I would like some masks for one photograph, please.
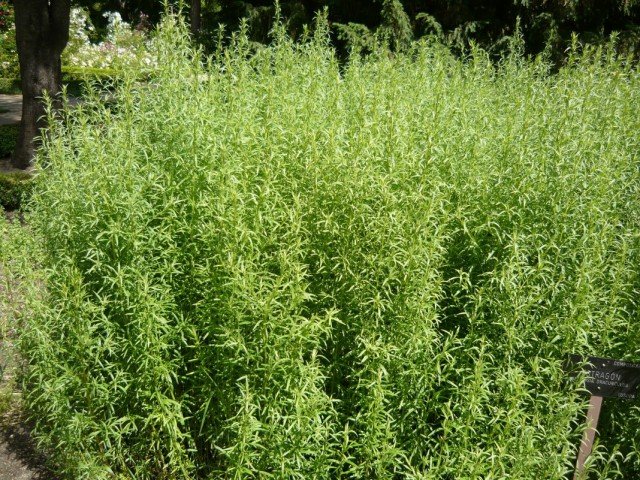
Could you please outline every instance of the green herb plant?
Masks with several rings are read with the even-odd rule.
[[[516,37],[500,63],[475,46],[461,59],[431,39],[407,45],[392,55],[381,45],[340,65],[329,43],[326,17],[319,18],[313,33],[294,43],[276,22],[271,46],[254,50],[243,29],[206,61],[191,46],[181,21],[168,16],[154,41],[160,66],[145,83],[134,69],[117,85],[111,106],[102,105],[100,91],[89,91],[85,102],[53,122],[39,156],[41,167],[28,221],[44,253],[45,290],[22,334],[22,352],[29,363],[25,381],[26,401],[39,438],[63,473],[74,479],[335,478],[366,479],[564,479],[571,474],[582,432],[587,401],[576,382],[567,382],[562,366],[568,352],[639,360],[638,300],[640,252],[639,222],[640,80],[631,60],[615,55],[612,48],[572,47],[568,64],[552,76],[545,58],[523,58]],[[640,475],[640,411],[635,403],[606,402],[598,444],[587,469],[592,478],[633,478]]]

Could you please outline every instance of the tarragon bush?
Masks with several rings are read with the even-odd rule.
[[[329,44],[325,19],[301,43],[293,43],[276,24],[272,46],[255,49],[242,30],[206,61],[190,45],[183,26],[169,17],[157,33],[159,67],[145,84],[130,70],[106,106],[97,91],[52,124],[39,157],[41,171],[29,221],[44,251],[45,293],[22,337],[22,351],[29,360],[26,399],[40,439],[69,478],[136,478],[562,479],[570,476],[584,425],[585,395],[562,372],[569,352],[637,360],[640,356],[638,319],[640,186],[639,179],[640,78],[632,62],[607,50],[573,47],[568,64],[552,75],[544,58],[526,59],[514,52],[496,64],[479,48],[460,59],[438,44],[425,41],[395,55],[380,47],[341,66]],[[606,403],[598,442],[587,468],[593,478],[632,478],[640,474],[639,409],[634,403]]]

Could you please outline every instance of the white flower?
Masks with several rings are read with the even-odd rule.
[[[158,65],[157,59],[150,51],[154,42],[145,40],[144,36],[135,31],[128,23],[124,22],[118,12],[108,12],[104,14],[108,21],[108,36],[103,42],[96,44],[89,42],[89,32],[93,31],[93,27],[85,10],[79,9],[73,9],[71,17],[72,28],[70,29],[72,38],[66,53],[67,59],[71,64],[86,68],[118,69],[136,67],[152,68]]]

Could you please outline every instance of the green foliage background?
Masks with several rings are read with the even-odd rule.
[[[5,89],[9,86],[2,85],[9,79],[16,78],[19,74],[19,67],[17,57],[17,49],[16,44],[12,4],[5,1],[0,1],[0,91]]]
[[[546,48],[552,51],[555,61],[561,62],[574,32],[578,34],[581,41],[591,43],[604,43],[612,32],[620,32],[622,48],[634,49],[638,48],[640,8],[635,0],[502,0],[494,1],[450,0],[282,0],[280,4],[284,16],[287,20],[289,33],[295,37],[303,33],[305,24],[310,24],[315,16],[327,7],[335,41],[343,26],[352,26],[351,34],[359,33],[360,41],[368,36],[363,30],[370,32],[399,19],[398,9],[406,13],[412,36],[420,37],[436,30],[456,43],[466,46],[472,41],[499,50],[499,45],[515,33],[516,24],[519,20],[527,51],[536,54]],[[266,43],[274,15],[274,0],[202,0],[203,26],[199,39],[206,47],[213,48],[217,36],[216,32],[220,24],[226,25],[228,31],[235,31],[244,17],[249,20],[251,40]],[[144,14],[144,22],[156,23],[161,18],[162,2],[151,0],[123,3],[116,0],[91,1],[77,0],[76,4],[89,8],[94,22],[99,27],[105,25],[103,11],[120,11],[126,20],[136,25]],[[187,11],[191,2],[175,0],[168,2],[176,7],[183,6]]]
[[[44,298],[28,305],[34,313],[22,337],[22,352],[28,360],[26,400],[40,439],[69,478],[277,478],[564,479],[571,471],[581,433],[586,398],[566,379],[561,366],[569,352],[636,360],[640,357],[638,320],[640,186],[638,165],[639,79],[637,70],[610,49],[571,49],[568,65],[552,76],[545,60],[524,61],[521,40],[513,39],[498,65],[480,48],[461,60],[437,42],[424,41],[395,56],[379,44],[369,56],[340,65],[328,43],[329,27],[322,19],[310,38],[293,44],[280,24],[273,29],[274,46],[255,50],[243,32],[204,65],[182,29],[169,19],[157,34],[162,66],[147,83],[138,83],[135,71],[118,86],[110,106],[103,105],[98,91],[52,126],[40,156],[41,171],[29,221],[43,251],[40,263],[46,273]],[[593,478],[635,478],[640,472],[637,404],[618,402],[604,411],[600,440],[588,469]]]

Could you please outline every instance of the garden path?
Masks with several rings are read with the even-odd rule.
[[[19,124],[21,120],[22,100],[22,95],[18,94],[17,95],[9,94],[0,94],[0,126],[5,125],[10,125]],[[70,105],[77,105],[80,101],[78,98],[69,96],[68,99]]]
[[[0,480],[54,480],[55,478],[44,466],[44,460],[41,454],[37,452],[27,429],[19,424],[22,422],[7,419],[2,421],[11,424],[10,426],[3,425],[0,430]]]
[[[0,94],[0,125],[11,125],[20,123],[21,118],[22,100],[22,95],[14,95]]]

